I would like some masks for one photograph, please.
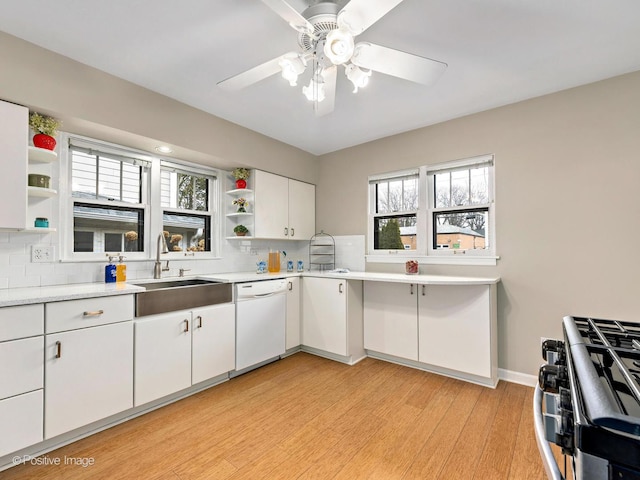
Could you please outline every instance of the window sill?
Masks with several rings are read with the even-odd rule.
[[[497,266],[497,260],[501,257],[493,256],[448,256],[422,256],[396,255],[377,255],[365,255],[366,263],[402,264],[409,260],[414,260],[418,261],[420,265],[465,265],[488,266]]]

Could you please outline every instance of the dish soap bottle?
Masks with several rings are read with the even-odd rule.
[[[124,256],[120,255],[119,256],[119,262],[116,267],[116,281],[119,282],[125,282],[126,280],[126,264],[123,263]]]
[[[107,254],[109,263],[105,266],[105,283],[112,283],[116,282],[116,266],[113,262],[115,257]]]

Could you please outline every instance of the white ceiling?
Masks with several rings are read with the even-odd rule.
[[[238,92],[224,92],[215,83],[287,52],[298,50],[297,33],[260,0],[189,0],[184,2],[155,0],[22,0],[3,3],[0,21],[1,30],[177,100],[317,155],[431,124],[640,69],[640,1],[634,0],[406,0],[357,38],[445,62],[449,66],[436,85],[430,88],[374,72],[370,84],[355,95],[342,70],[339,74],[334,113],[316,118],[312,106],[301,94],[304,78],[293,88],[279,74]],[[290,0],[299,12],[312,0]]]

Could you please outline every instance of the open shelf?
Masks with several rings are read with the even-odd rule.
[[[57,195],[57,191],[53,189],[40,187],[28,186],[27,189],[29,196],[34,197],[43,197],[48,198],[53,197]]]
[[[253,216],[253,213],[249,212],[234,212],[236,213],[230,213],[225,215],[228,217],[234,217],[249,216]]]
[[[236,195],[244,193],[252,194],[253,192],[253,190],[245,188],[246,189],[235,189],[227,191],[226,194],[232,195]]]
[[[53,233],[57,231],[57,229],[56,228],[46,227],[30,227],[22,230],[21,231],[21,232],[28,233]]]
[[[252,236],[233,236],[231,237],[226,237],[227,240],[241,240],[254,239],[254,237]]]
[[[51,163],[57,160],[57,153],[51,150],[36,147],[32,146],[28,146],[28,154],[29,162],[34,163]]]

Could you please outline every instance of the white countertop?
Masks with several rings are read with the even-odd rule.
[[[350,272],[346,273],[306,271],[302,273],[295,272],[291,273],[285,272],[258,274],[254,272],[233,272],[190,276],[183,279],[195,278],[228,283],[237,283],[302,276],[354,280],[435,285],[479,285],[494,284],[500,281],[500,277],[472,277],[429,275],[413,275],[371,272]],[[76,284],[40,287],[29,287],[0,290],[0,307],[70,300],[85,298],[127,294],[132,294],[146,290],[142,286],[138,286],[131,283],[91,283],[87,284]],[[179,280],[179,277],[166,277],[158,280],[149,279],[133,281],[140,284],[164,281]]]

